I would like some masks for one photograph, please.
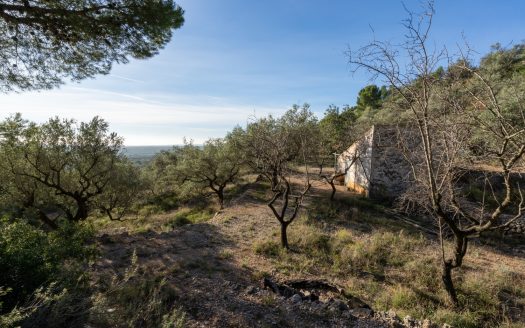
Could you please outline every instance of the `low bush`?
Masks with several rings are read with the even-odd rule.
[[[168,220],[167,225],[171,229],[179,227],[187,224],[191,224],[205,222],[212,218],[214,213],[210,208],[201,208],[183,209],[177,212],[174,217]]]
[[[166,192],[159,195],[152,196],[149,200],[148,198],[148,203],[155,206],[159,208],[163,211],[169,211],[178,208],[181,202],[176,192],[172,191],[168,192]]]
[[[399,267],[412,260],[417,253],[417,250],[425,246],[425,240],[421,237],[416,237],[407,234],[402,231],[398,233],[390,232],[381,232],[372,234],[370,238],[360,239],[343,247],[339,253],[335,255],[337,263],[351,267],[355,271],[365,271],[383,274],[386,267]]]
[[[290,235],[291,245],[296,248],[300,251],[320,257],[324,256],[330,253],[332,248],[330,235],[323,232],[321,229],[314,226],[306,225],[295,225],[290,230]]]
[[[68,261],[84,261],[92,257],[95,253],[94,248],[85,245],[93,236],[93,230],[89,226],[78,224],[63,223],[57,231],[45,232],[21,220],[10,221],[6,219],[0,219],[0,266],[2,270],[0,277],[0,285],[4,291],[4,295],[0,295],[0,300],[3,304],[2,309],[4,313],[11,310],[17,304],[25,304],[39,287],[43,287],[58,279],[62,279],[62,274]]]
[[[175,306],[176,291],[169,285],[164,277],[143,273],[137,262],[137,256],[133,254],[130,265],[122,277],[115,276],[111,277],[101,277],[96,291],[91,297],[92,303],[88,309],[89,315],[88,321],[89,326],[102,327],[142,327],[146,328],[161,327],[179,328],[185,326],[185,312]]]
[[[256,254],[263,255],[270,257],[278,257],[281,252],[281,245],[272,239],[270,240],[257,241],[254,245],[254,250]]]
[[[183,215],[176,215],[174,218],[169,220],[168,223],[168,224],[172,229],[183,226],[184,225],[190,224],[193,222],[185,216]]]
[[[145,205],[140,208],[137,213],[139,217],[142,217],[147,218],[155,214],[161,213],[163,210],[160,206],[153,204],[147,204],[149,205]]]

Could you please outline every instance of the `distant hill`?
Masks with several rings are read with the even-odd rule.
[[[169,150],[173,148],[173,145],[158,145],[154,146],[125,146],[123,150],[123,154],[127,156],[132,162],[139,164],[144,164],[150,161],[155,155],[164,150]]]

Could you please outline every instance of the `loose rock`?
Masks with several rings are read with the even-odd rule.
[[[302,297],[298,294],[294,294],[290,299],[292,303],[300,303],[302,301]]]

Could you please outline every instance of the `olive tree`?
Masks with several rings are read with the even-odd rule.
[[[224,207],[224,192],[226,187],[230,184],[234,183],[238,177],[243,164],[243,160],[237,149],[230,143],[223,139],[210,139],[201,147],[197,146],[190,142],[185,142],[185,145],[178,150],[177,162],[173,169],[173,173],[182,184],[192,184],[192,187],[202,191],[210,191],[216,195],[221,211]]]
[[[146,183],[147,193],[152,196],[161,198],[167,195],[173,195],[177,191],[178,183],[175,176],[169,173],[176,165],[179,157],[180,147],[175,147],[169,150],[163,150],[154,156],[148,164],[141,169],[141,177]]]
[[[248,162],[253,169],[266,179],[270,186],[272,197],[267,204],[280,225],[280,231],[281,247],[289,249],[287,234],[287,228],[296,218],[306,195],[311,187],[308,168],[310,146],[315,144],[310,129],[317,124],[316,120],[308,106],[295,106],[279,118],[270,116],[256,120],[247,126],[243,148],[247,153]],[[304,166],[304,172],[297,172],[295,169],[297,165]]]
[[[363,68],[375,77],[379,77],[389,84],[396,100],[392,105],[407,112],[399,129],[399,144],[411,168],[412,186],[404,196],[404,201],[408,202],[435,218],[440,228],[441,241],[442,282],[454,307],[460,305],[452,275],[453,270],[461,267],[468,250],[469,241],[488,231],[504,228],[522,217],[525,209],[524,196],[520,187],[518,174],[525,154],[525,113],[523,105],[525,98],[520,86],[524,85],[523,71],[514,66],[505,78],[501,75],[501,68],[483,66],[475,68],[470,62],[466,52],[455,58],[448,57],[446,49],[441,50],[430,47],[430,30],[434,13],[433,4],[431,0],[421,15],[410,14],[405,23],[407,31],[405,42],[399,47],[386,42],[375,41],[355,51],[348,51],[349,61],[355,69]],[[467,175],[475,173],[474,168],[484,176],[483,198],[477,201],[469,199],[464,180]],[[446,227],[453,237],[452,250],[447,252],[442,233]],[[444,63],[449,66],[445,73],[439,67]]]
[[[0,172],[6,180],[1,191],[4,202],[23,214],[35,214],[44,223],[53,228],[57,228],[57,220],[63,218],[72,222],[84,221],[95,210],[103,212],[113,219],[119,219],[139,194],[140,182],[136,168],[129,163],[121,153],[123,139],[114,133],[110,133],[108,125],[105,121],[97,117],[93,118],[90,122],[77,124],[74,120],[54,118],[42,124],[31,123],[22,119],[21,115],[17,114],[0,123]]]

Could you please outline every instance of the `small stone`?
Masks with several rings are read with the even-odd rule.
[[[442,328],[452,328],[452,326],[448,324],[444,323],[446,324],[443,324]]]
[[[395,319],[399,318],[397,316],[397,313],[395,312],[396,311],[390,310],[386,312],[386,316],[389,318]]]
[[[302,297],[298,294],[294,294],[290,299],[292,303],[300,303],[302,301]]]
[[[257,287],[253,286],[249,286],[245,289],[245,293],[248,295],[251,295],[256,294],[258,290]]]
[[[373,312],[371,309],[365,308],[354,308],[349,311],[351,315],[361,318],[366,318],[372,316]]]
[[[403,320],[403,324],[408,327],[414,327],[415,325],[415,321],[412,317],[407,315]]]
[[[428,319],[426,319],[422,321],[421,328],[432,328],[432,322]]]

